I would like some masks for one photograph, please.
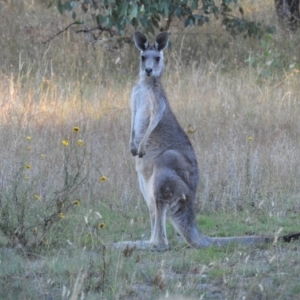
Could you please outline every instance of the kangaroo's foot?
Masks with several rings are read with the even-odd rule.
[[[123,242],[112,243],[114,244],[109,244],[106,246],[115,249],[124,250],[128,249],[145,250],[150,250],[154,252],[163,252],[169,250],[169,246],[167,245],[156,245],[154,244],[149,241],[121,241]]]
[[[130,249],[134,248],[138,250],[150,250],[151,248],[151,243],[148,241],[121,241],[123,242],[119,242],[108,245],[107,246],[112,248],[121,250]]]

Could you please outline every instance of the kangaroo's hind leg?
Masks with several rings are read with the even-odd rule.
[[[175,228],[184,239],[192,246],[197,248],[208,247],[213,243],[210,238],[202,234],[197,228],[196,223],[194,208],[196,191],[198,179],[198,171],[197,166],[176,151],[168,150],[156,160],[155,169],[155,197],[157,213],[155,218],[161,221],[156,223],[154,237],[154,241],[151,248],[161,248],[167,245],[167,240],[165,236],[165,217],[164,213],[166,212],[172,223]]]
[[[185,194],[187,195],[182,195],[180,199],[176,203],[172,210],[171,208],[168,215],[172,223],[175,228],[181,236],[185,239],[187,243],[193,247],[198,248],[203,248],[208,247],[212,245],[212,239],[206,236],[199,231],[197,227],[195,218],[193,201],[191,201],[193,196],[189,194]]]
[[[167,212],[169,208],[169,198],[164,196],[163,187],[158,183],[163,179],[161,176],[157,176],[156,171],[153,172],[152,179],[153,184],[151,185],[153,197],[151,199],[152,203],[151,203],[154,207],[155,211],[154,216],[154,225],[152,229],[151,240],[150,240],[152,251],[166,251],[168,248],[168,242],[166,232],[166,220]],[[168,184],[165,180],[164,182]]]
[[[178,215],[181,215],[180,208],[182,207],[178,204],[182,201],[186,201],[189,191],[187,186],[176,173],[173,169],[165,166],[163,167],[160,165],[156,165],[154,170],[153,177],[153,181],[155,208],[155,219],[154,230],[151,241],[152,250],[157,251],[164,251],[168,249],[168,242],[166,232],[166,217]],[[183,230],[177,226],[174,227],[183,235]]]

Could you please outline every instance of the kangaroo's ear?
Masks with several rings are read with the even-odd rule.
[[[158,51],[162,51],[167,47],[169,39],[169,35],[168,32],[163,32],[161,33],[156,36],[155,45],[155,46]]]
[[[134,38],[135,44],[138,49],[142,51],[144,51],[148,48],[149,44],[146,36],[142,33],[137,31],[137,32],[134,33]]]

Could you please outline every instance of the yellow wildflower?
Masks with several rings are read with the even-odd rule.
[[[105,224],[104,223],[100,223],[98,226],[98,229],[102,229],[105,228]]]
[[[83,140],[79,139],[77,142],[78,145],[81,146],[83,145]]]
[[[36,200],[40,200],[40,196],[36,194],[34,196]]]
[[[254,140],[253,139],[253,136],[249,136],[248,139],[250,141]]]
[[[68,146],[69,145],[69,141],[67,140],[63,140],[62,143],[64,146]]]
[[[194,127],[190,124],[189,124],[187,129],[187,133],[190,134],[191,134],[195,133],[196,129],[195,127]]]
[[[26,164],[26,168],[29,169],[31,168],[31,165],[30,164]]]
[[[107,178],[106,176],[101,176],[99,179],[99,180],[104,182],[105,180],[106,182]]]
[[[40,155],[41,159],[42,159],[46,156],[43,154]]]
[[[80,131],[79,127],[75,126],[74,128],[73,126],[73,131],[75,132],[79,132]]]
[[[32,137],[28,136],[27,135],[26,140],[30,141],[32,139],[30,138]]]
[[[27,180],[30,178],[28,176],[24,176],[24,179]]]
[[[73,204],[77,206],[80,206],[80,201],[78,200],[74,200]]]
[[[27,150],[31,150],[31,147],[27,147]]]
[[[61,212],[60,214],[59,212],[59,216],[62,220],[63,219],[65,218],[65,214]]]

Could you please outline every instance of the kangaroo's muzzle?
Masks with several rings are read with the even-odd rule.
[[[147,76],[151,76],[152,72],[152,68],[146,68],[145,71]]]

